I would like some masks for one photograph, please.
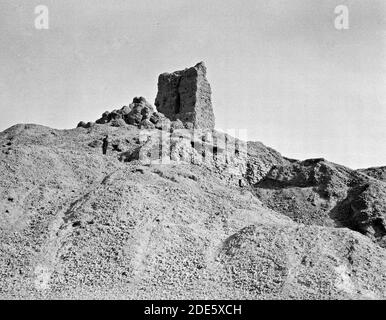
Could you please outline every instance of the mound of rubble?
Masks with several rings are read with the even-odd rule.
[[[170,120],[161,113],[155,111],[153,106],[147,102],[145,98],[137,96],[129,106],[124,106],[120,109],[114,110],[110,112],[108,111],[104,112],[100,118],[95,123],[91,122],[86,123],[82,121],[76,127],[89,128],[97,124],[107,124],[116,127],[124,127],[128,125],[136,126],[141,129],[151,129],[168,130],[179,125],[180,128],[184,128],[183,124],[174,122],[173,127]]]
[[[209,299],[386,299],[386,187],[384,167],[355,170],[321,159],[296,160],[287,158],[260,142],[245,141],[214,129],[214,120],[205,66],[200,62],[195,67],[160,75],[155,107],[142,97],[134,99],[131,104],[106,113],[94,122],[82,122],[73,130],[57,130],[33,124],[16,125],[0,133],[0,282],[0,299],[92,298],[113,299]]]

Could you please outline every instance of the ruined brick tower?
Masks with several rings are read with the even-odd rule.
[[[193,67],[183,70],[170,73],[164,73],[159,76],[158,83],[158,91],[155,103],[157,110],[173,121],[180,119],[184,123],[191,123],[194,128],[205,129],[213,129],[215,125],[215,118],[213,112],[211,100],[211,88],[209,83],[206,78],[206,68],[204,63],[200,62]]]

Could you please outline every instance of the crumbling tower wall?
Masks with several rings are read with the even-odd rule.
[[[200,62],[193,67],[183,70],[170,73],[164,73],[159,76],[158,83],[158,91],[155,103],[157,110],[173,121],[180,120],[189,127],[189,122],[194,128],[205,129],[214,129],[215,123],[215,119],[212,107],[211,96],[211,88],[206,76],[206,68],[204,63]]]

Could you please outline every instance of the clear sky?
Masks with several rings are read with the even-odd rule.
[[[129,104],[134,96],[143,96],[153,103],[156,95],[158,73],[186,68],[204,60],[208,69],[208,78],[212,86],[216,127],[220,129],[247,129],[249,140],[258,140],[276,149],[286,156],[300,159],[320,157],[355,168],[386,164],[386,1],[302,0],[36,0],[0,0],[0,131],[16,123],[36,123],[57,128],[73,128],[80,120],[93,121],[103,112]],[[349,30],[339,30],[334,27],[335,7],[342,4],[349,8]],[[43,4],[49,8],[49,30],[36,30],[34,7]]]

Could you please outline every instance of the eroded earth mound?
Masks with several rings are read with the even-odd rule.
[[[384,299],[386,295],[386,187],[384,168],[353,170],[322,159],[292,160],[259,142],[246,142],[212,129],[212,118],[205,124],[162,114],[142,97],[135,98],[131,104],[103,114],[95,123],[80,123],[76,129],[58,130],[31,124],[16,125],[0,133],[0,298],[62,298],[187,299]],[[201,112],[205,106],[200,97],[199,86],[189,84],[183,94],[201,101],[197,111]],[[108,135],[107,155],[102,154],[102,141]]]

